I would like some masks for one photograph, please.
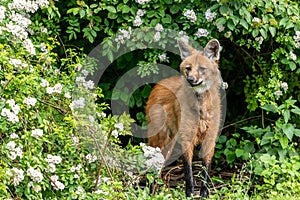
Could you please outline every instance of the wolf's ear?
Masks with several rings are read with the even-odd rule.
[[[183,38],[181,38],[177,40],[179,47],[180,55],[182,60],[186,59],[189,56],[195,51],[197,51],[194,48],[189,45],[187,40]]]
[[[204,51],[203,51],[205,56],[209,58],[212,62],[217,62],[219,60],[220,56],[221,47],[218,40],[217,39],[213,39],[209,41],[204,49]]]

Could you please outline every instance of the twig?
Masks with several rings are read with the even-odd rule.
[[[58,186],[56,184],[47,173],[46,176],[50,181],[52,184],[53,182],[54,187],[58,188]]]
[[[249,120],[258,119],[262,117],[261,115],[257,116],[250,117],[246,119],[241,120],[234,123],[232,123],[223,127],[222,129],[225,129],[231,126],[233,126],[237,124],[242,123]]]
[[[62,112],[64,113],[62,114],[67,114],[65,113],[69,112],[64,109],[60,107],[47,102],[42,100],[38,100],[41,102],[48,105],[61,111]]]
[[[101,168],[102,168],[102,163],[100,163],[99,168],[98,166],[97,177],[94,189],[95,192],[97,189],[99,180]],[[103,151],[104,154],[106,152],[107,144],[108,146],[109,139],[112,133],[112,130],[110,130],[110,131],[107,138]],[[106,161],[103,155],[102,156],[100,152],[100,154],[101,156],[106,165],[107,165]],[[100,148],[99,147],[97,143],[97,145],[98,151],[101,152]],[[112,175],[110,173],[110,175],[112,179]],[[109,174],[110,172],[108,168]]]
[[[8,85],[8,84],[14,79],[12,78],[8,80],[5,84],[0,92],[0,96],[4,91],[5,89]]]

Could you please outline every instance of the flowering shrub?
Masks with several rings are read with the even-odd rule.
[[[149,190],[134,189],[145,169],[154,168],[153,173],[159,173],[163,159],[158,149],[153,149],[133,140],[133,145],[129,143],[126,149],[119,147],[128,143],[123,137],[131,135],[130,126],[133,121],[127,114],[119,115],[109,115],[107,102],[118,99],[129,104],[131,114],[142,126],[146,125],[143,106],[152,88],[148,85],[138,88],[129,98],[127,90],[112,91],[118,78],[133,67],[138,66],[136,73],[141,77],[157,76],[164,73],[160,64],[167,64],[178,70],[180,58],[166,50],[168,38],[182,37],[196,41],[203,45],[211,38],[217,38],[223,47],[221,54],[220,67],[223,79],[229,83],[228,94],[228,122],[235,125],[235,129],[225,128],[216,149],[215,160],[232,166],[237,162],[244,162],[254,168],[247,171],[257,177],[262,177],[265,184],[256,187],[255,191],[268,191],[272,189],[284,193],[284,187],[294,191],[290,194],[299,194],[298,186],[299,174],[294,172],[298,170],[299,162],[299,93],[298,88],[300,34],[299,4],[295,1],[267,0],[245,1],[241,2],[232,0],[212,1],[163,1],[157,0],[115,1],[107,0],[99,2],[78,1],[11,0],[2,2],[0,9],[0,134],[1,138],[0,185],[0,198],[24,198],[29,199],[64,198],[81,199],[136,198],[149,199]],[[94,73],[94,64],[88,65],[86,54],[99,43],[103,43],[103,53],[112,63],[102,77],[98,88],[90,78]],[[157,198],[183,198],[180,192],[161,189],[157,194]],[[121,48],[135,49],[120,57],[114,57]],[[146,44],[156,44],[160,49],[147,49]],[[261,119],[260,121],[244,120],[245,114],[248,119]],[[246,123],[235,123],[240,118]],[[286,172],[294,175],[289,177]]]

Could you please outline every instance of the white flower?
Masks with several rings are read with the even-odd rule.
[[[84,69],[80,72],[85,76],[86,76],[90,73],[86,70]]]
[[[10,64],[17,68],[18,67],[22,65],[22,61],[20,59],[16,59],[10,58],[9,64]]]
[[[128,30],[120,29],[118,34],[115,39],[116,42],[119,42],[123,44],[125,41],[125,39],[130,39],[132,31],[130,26],[130,28]]]
[[[197,21],[197,17],[194,11],[192,10],[186,10],[183,14],[184,16],[188,18],[191,22],[196,22]]]
[[[284,81],[281,85],[281,88],[286,91],[288,88],[288,84],[285,82]]]
[[[224,35],[226,38],[230,38],[232,34],[232,32],[231,31],[227,31]]]
[[[155,26],[155,30],[159,32],[162,32],[164,30],[163,26],[159,23]]]
[[[295,36],[293,37],[295,41],[298,41],[296,42],[300,41],[300,31],[296,31],[295,34]]]
[[[217,25],[217,28],[219,32],[220,32],[224,31],[225,27],[222,25]]]
[[[58,83],[56,84],[55,84],[53,88],[53,92],[55,92],[60,94],[62,91],[62,84]]]
[[[6,148],[7,149],[11,151],[15,151],[14,150],[16,146],[16,143],[13,141],[11,141],[7,143]]]
[[[49,164],[53,163],[51,164],[60,164],[62,160],[63,159],[59,156],[54,156],[50,154],[48,154],[46,159],[45,157],[45,161],[49,163]]]
[[[167,57],[168,56],[164,53],[159,55],[158,56],[158,57],[161,62],[166,61]]]
[[[37,99],[32,97],[26,97],[23,101],[23,103],[27,104],[28,107],[35,106],[35,105],[37,101]]]
[[[141,9],[138,9],[138,10],[136,15],[141,17],[145,15],[146,11]]]
[[[55,182],[56,187],[53,188],[56,190],[62,190],[66,187],[65,186],[62,182],[58,181]],[[51,184],[52,184],[52,183],[51,182]]]
[[[161,39],[161,35],[160,32],[156,32],[154,36],[154,41],[159,41]]]
[[[262,44],[264,39],[262,36],[258,36],[260,37],[256,37],[255,40],[256,41],[260,44]]]
[[[48,87],[49,86],[49,82],[45,79],[42,79],[40,85],[43,87]]]
[[[290,55],[291,59],[295,61],[297,58],[296,54],[295,54],[292,52],[290,52]]]
[[[16,139],[20,137],[16,134],[16,133],[12,133],[10,136],[11,139]]]
[[[31,40],[30,39],[26,39],[23,41],[23,45],[26,50],[32,55],[36,55],[36,51],[34,46]]]
[[[79,175],[78,174],[74,174],[74,178],[77,179],[79,178]]]
[[[71,97],[70,93],[68,92],[67,91],[64,95],[64,97],[70,99]]]
[[[1,116],[6,117],[9,119],[7,120],[13,123],[19,122],[19,119],[17,115],[15,114],[17,113],[12,112],[8,109],[7,108],[3,108],[1,112]]]
[[[79,139],[75,136],[72,136],[72,140],[75,145],[77,145],[79,143]]]
[[[80,194],[84,193],[85,191],[82,186],[78,186],[76,191],[74,192],[79,195]]]
[[[14,186],[18,186],[21,181],[24,180],[24,171],[21,169],[20,169],[13,167],[13,168],[8,170],[7,173],[9,176],[13,177],[13,181],[12,179]]]
[[[45,171],[53,173],[56,171],[56,165],[52,163],[50,163],[49,166],[49,168]]]
[[[97,156],[89,154],[86,156],[86,160],[87,159],[89,163],[92,163],[96,161],[97,160]]]
[[[39,137],[43,136],[43,130],[39,129],[34,129],[36,130],[32,130],[32,132],[31,136],[35,138],[39,138]]]
[[[114,136],[116,138],[118,138],[119,134],[117,130],[113,130],[111,133],[113,137]]]
[[[143,5],[151,1],[152,0],[135,0],[135,2],[141,5]]]
[[[283,95],[282,91],[278,90],[279,91],[276,91],[275,90],[274,95],[278,96],[282,96]]]
[[[261,21],[261,19],[257,17],[254,17],[252,21],[254,23],[260,23]]]
[[[124,129],[124,124],[122,123],[118,123],[113,126],[121,131],[125,130]]]
[[[37,170],[36,170],[32,167],[31,167],[26,171],[27,173],[27,175],[31,177],[33,181],[37,182],[41,182],[43,180],[43,176],[42,173]]]
[[[203,37],[207,37],[209,33],[208,30],[201,28],[199,28],[196,34],[196,35],[198,38]]]
[[[205,17],[208,22],[214,21],[212,20],[216,17],[216,13],[215,12],[211,12],[211,11],[209,8],[205,13]]]
[[[83,84],[83,86],[87,89],[93,89],[94,87],[94,82],[91,80],[88,81]]]
[[[156,148],[149,146],[145,145],[144,143],[140,143],[140,147],[141,146],[144,153],[144,155],[146,158],[147,159],[146,164],[148,168],[154,168],[158,171],[160,171],[163,167],[165,161],[164,157],[161,152],[160,148]]]
[[[0,6],[0,21],[1,23],[4,18],[5,20],[5,16],[6,8],[4,6]]]
[[[47,87],[46,90],[47,95],[48,94],[52,94],[54,92],[53,87]]]
[[[142,20],[140,16],[136,16],[134,22],[133,21],[133,26],[134,26],[138,27],[142,25],[143,21],[142,23]]]
[[[51,185],[53,186],[55,190],[63,190],[65,188],[64,184],[59,181],[58,180],[58,176],[56,175],[54,175],[49,178],[53,181],[51,181]]]
[[[84,108],[85,104],[85,99],[82,97],[78,98],[80,99],[74,100],[72,101],[70,105],[70,108],[73,109],[80,108]]]
[[[76,168],[77,167],[72,166],[70,169],[71,172],[75,172]]]

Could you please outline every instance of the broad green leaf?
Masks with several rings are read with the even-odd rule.
[[[249,26],[247,22],[243,19],[242,20],[241,18],[240,23],[247,31],[249,27]]]
[[[284,136],[280,138],[279,141],[281,145],[282,148],[284,149],[288,147],[288,138]]]
[[[227,22],[227,26],[232,32],[235,28],[235,26],[232,20],[228,20]]]
[[[117,12],[115,8],[116,7],[110,6],[106,6],[105,9],[112,13],[116,13]]]
[[[238,156],[238,158],[243,156],[244,152],[244,150],[242,149],[236,149],[235,152],[237,158]]]
[[[259,32],[259,29],[253,29],[252,34],[252,35],[254,38],[258,36]]]
[[[262,27],[259,31],[264,39],[267,39],[267,33],[265,29],[263,28]]]
[[[84,17],[86,13],[84,9],[83,11],[82,8],[79,12],[80,16],[80,18],[83,18]]]
[[[289,110],[285,110],[283,114],[285,123],[289,123],[288,122],[290,118],[290,111]]]
[[[171,14],[175,14],[179,12],[180,8],[180,7],[176,5],[172,5],[170,8],[170,10]]]
[[[270,25],[269,30],[271,34],[273,38],[274,36],[275,38],[276,32],[276,28],[275,27],[271,27]]]
[[[291,62],[288,63],[291,70],[294,71],[296,68],[296,64],[295,63],[291,61]]]
[[[291,142],[293,137],[294,131],[294,126],[292,124],[288,123],[289,124],[284,124],[282,127],[282,129],[284,133]]]
[[[300,115],[300,109],[299,108],[295,108],[290,111],[296,114],[299,115]]]
[[[260,107],[264,110],[269,111],[275,113],[279,112],[278,111],[278,109],[275,105],[271,104],[267,104],[263,106]]]

